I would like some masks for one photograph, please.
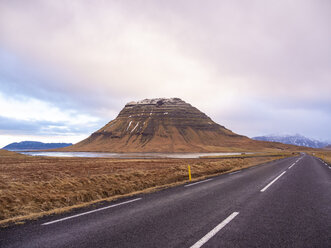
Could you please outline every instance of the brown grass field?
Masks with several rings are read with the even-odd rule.
[[[318,150],[309,152],[310,155],[313,155],[322,159],[330,164],[331,164],[331,150],[330,150],[324,149],[326,150]]]
[[[48,214],[63,212],[71,209],[106,200],[112,200],[121,197],[143,192],[149,192],[163,188],[188,182],[188,173],[187,166],[191,165],[192,179],[196,180],[267,162],[287,156],[293,156],[292,152],[277,154],[260,154],[256,156],[246,155],[223,158],[175,159],[121,159],[99,158],[66,158],[44,157],[32,157],[6,151],[0,149],[0,226],[13,222],[18,223],[22,220],[36,218]]]

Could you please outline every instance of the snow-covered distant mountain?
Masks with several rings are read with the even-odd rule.
[[[267,141],[278,142],[286,144],[309,147],[316,148],[322,148],[327,146],[329,144],[326,142],[324,142],[313,139],[308,138],[298,134],[294,135],[290,135],[280,136],[276,135],[264,136],[252,137],[252,139],[263,141]]]

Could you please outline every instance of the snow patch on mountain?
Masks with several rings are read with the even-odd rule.
[[[295,134],[297,135],[276,135],[262,136],[252,137],[252,139],[263,141],[279,142],[281,143],[293,145],[309,147],[314,148],[322,148],[328,145],[328,143],[314,139],[308,138],[299,134]]]

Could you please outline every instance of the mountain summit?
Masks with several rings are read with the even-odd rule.
[[[246,137],[236,134],[215,122],[205,114],[189,104],[178,98],[156,98],[127,103],[116,118],[94,133],[86,139],[72,146],[60,150],[69,151],[90,151],[113,152],[215,152],[228,151],[231,147],[239,150],[243,150],[251,144],[262,144]]]

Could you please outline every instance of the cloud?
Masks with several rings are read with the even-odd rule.
[[[89,1],[69,3],[65,1],[48,2],[36,1],[32,4],[19,1],[12,1],[3,6],[2,15],[6,21],[1,27],[3,34],[2,42],[25,58],[33,61],[44,69],[60,75],[67,80],[57,83],[57,90],[62,90],[74,95],[76,90],[82,95],[94,93],[99,96],[84,101],[92,102],[101,99],[107,105],[107,96],[140,97],[164,94],[171,95],[176,91],[185,98],[199,97],[202,92],[216,97],[214,89],[223,88],[221,93],[236,87],[256,96],[265,93],[278,97],[293,97],[304,100],[321,94],[321,90],[330,90],[330,75],[325,73],[331,62],[329,58],[331,35],[326,32],[329,18],[323,1],[312,5],[310,1],[270,3],[255,1],[248,5],[243,5],[237,2],[225,2],[211,1],[203,6],[192,1],[190,5],[175,2],[163,3],[157,1],[146,6],[139,1],[131,6],[128,2],[100,2],[93,4]],[[318,82],[319,89],[314,90],[310,85]],[[46,87],[54,88],[54,84],[51,80]],[[269,92],[272,84],[273,91]]]
[[[75,110],[69,109],[60,109],[52,104],[37,99],[25,97],[17,98],[8,97],[0,94],[0,135],[11,135],[18,136],[16,135],[53,136],[73,136],[73,140],[77,136],[88,135],[107,123],[105,121],[91,115],[80,113]]]
[[[319,139],[323,141],[331,141],[331,137],[327,135],[330,133],[330,128],[331,116],[330,111],[318,110],[314,108],[300,108],[294,107],[292,108],[288,106],[279,108],[275,108],[271,103],[265,102],[262,106],[261,102],[256,102],[248,101],[241,105],[230,109],[226,112],[218,113],[214,114],[213,119],[222,123],[233,131],[244,134],[250,137],[253,137],[259,135],[282,134],[294,134],[299,133],[304,134],[308,137]]]
[[[48,121],[34,120],[19,120],[11,118],[0,116],[0,135],[30,135],[53,136],[65,136],[86,134],[90,133],[95,130],[96,127],[86,127],[83,125],[75,126],[69,125],[66,123],[61,123]]]
[[[303,132],[322,137],[331,134],[328,125],[316,131],[317,126],[306,120],[314,115],[315,121],[325,125],[330,113],[331,71],[331,34],[329,30],[331,4],[327,1],[251,1],[247,3],[239,1],[168,1],[28,1],[13,0],[0,2],[0,92],[16,99],[26,98],[39,100],[67,113],[66,121],[76,118],[70,117],[70,111],[74,111],[73,116],[82,115],[98,118],[104,122],[114,118],[126,102],[143,98],[166,97],[180,97],[202,110],[219,122],[240,133],[258,135],[266,125],[272,129],[293,130],[293,118],[301,119]],[[47,117],[48,121],[54,121],[53,117]],[[55,119],[62,115],[57,112]]]
[[[60,109],[55,105],[51,103],[37,99],[25,96],[15,97],[7,96],[0,93],[0,116],[1,116],[23,120],[51,120],[54,122],[64,122],[73,125],[86,124],[90,123],[91,124],[95,123],[100,120],[97,118],[81,112],[79,113],[72,109]]]
[[[70,142],[75,143],[81,140],[86,138],[89,134],[93,132],[100,127],[105,124],[98,123],[90,124],[82,123],[79,125],[73,125],[69,123],[63,122],[57,122],[42,120],[22,120],[0,116],[0,148],[10,143],[14,142],[18,142],[28,140],[33,140],[47,142]]]

